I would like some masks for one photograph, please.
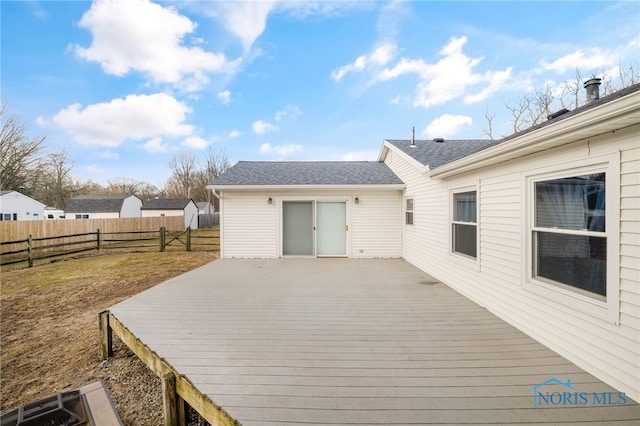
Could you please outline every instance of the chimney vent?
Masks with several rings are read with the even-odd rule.
[[[565,114],[569,112],[569,110],[565,108],[548,115],[546,119],[551,120]]]
[[[415,142],[415,126],[412,126],[412,135],[411,142],[410,146],[412,147],[416,147]]]
[[[435,138],[434,137],[433,142],[439,143],[443,143],[444,142],[444,138]]]
[[[588,80],[584,83],[584,87],[587,92],[587,102],[590,102],[599,99],[600,95],[599,94],[599,86],[601,83],[601,78],[593,78]]]
[[[20,186],[18,189],[18,192],[22,194],[26,193],[25,192],[25,188],[24,186]]]

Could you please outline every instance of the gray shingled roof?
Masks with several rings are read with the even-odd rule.
[[[188,199],[177,199],[157,198],[155,199],[151,199],[144,203],[140,210],[183,210],[193,200],[186,198]]]
[[[3,190],[1,191],[0,192],[0,196],[4,196],[4,195],[14,191],[10,190]]]
[[[430,169],[432,169],[485,149],[498,143],[498,141],[486,140],[446,140],[445,138],[444,142],[436,142],[432,140],[417,140],[412,148],[410,140],[387,140],[387,142],[393,145],[424,165],[428,165]]]
[[[120,212],[125,199],[132,195],[127,194],[119,194],[115,195],[82,195],[71,198],[66,202],[65,212],[72,213],[89,213],[112,212]]]
[[[386,164],[378,162],[352,161],[337,161],[315,162],[306,161],[290,162],[261,162],[241,161],[227,170],[213,181],[211,185],[391,185],[404,183],[391,170]]]

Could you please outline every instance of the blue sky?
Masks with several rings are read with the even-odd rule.
[[[114,177],[127,177],[161,186],[171,173],[166,163],[179,151],[201,154],[210,146],[227,156],[232,164],[240,160],[376,160],[383,139],[409,139],[414,125],[417,138],[483,138],[485,110],[495,114],[494,133],[498,136],[510,133],[507,104],[544,85],[555,88],[574,78],[576,67],[585,75],[605,71],[615,76],[618,65],[632,65],[640,73],[640,3],[636,1],[612,2],[503,2],[261,1],[245,2],[117,0],[79,1],[1,1],[1,100],[27,125],[32,135],[46,135],[52,152],[66,148],[74,165],[73,176],[105,184]]]

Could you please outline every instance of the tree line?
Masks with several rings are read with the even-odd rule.
[[[210,147],[202,156],[184,152],[176,153],[167,165],[173,172],[163,187],[128,177],[118,177],[108,180],[106,186],[90,180],[80,180],[73,176],[74,165],[66,149],[46,154],[46,136],[29,137],[27,128],[3,103],[0,107],[0,190],[13,190],[20,191],[48,206],[64,209],[68,200],[76,195],[133,194],[145,201],[156,197],[165,198],[190,198],[197,202],[209,201],[217,208],[217,199],[211,197],[205,186],[231,166],[226,155]]]

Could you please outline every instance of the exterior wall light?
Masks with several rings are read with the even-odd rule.
[[[270,196],[267,201],[269,205],[271,205],[273,201],[273,200]]]
[[[359,201],[359,197],[356,197],[354,201],[355,201],[355,204],[359,204],[360,200]]]

